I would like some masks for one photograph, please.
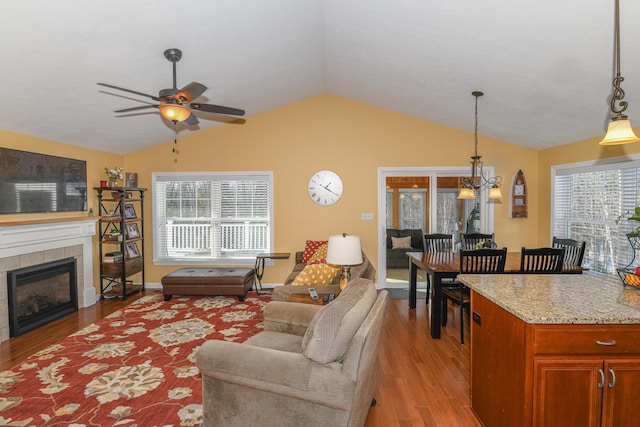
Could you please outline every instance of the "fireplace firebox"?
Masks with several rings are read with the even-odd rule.
[[[59,260],[8,271],[7,276],[10,337],[16,337],[52,321],[78,310],[76,264],[75,258],[66,258]]]

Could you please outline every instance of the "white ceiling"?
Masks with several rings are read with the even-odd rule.
[[[0,2],[0,77],[3,101],[0,105],[0,129],[118,154],[125,154],[173,139],[172,125],[153,112],[118,118],[113,110],[142,105],[125,94],[95,85],[100,81],[154,95],[172,85],[172,65],[162,56],[165,49],[174,47],[183,50],[183,58],[177,65],[178,88],[196,80],[209,88],[198,101],[246,109],[246,117],[320,93],[330,93],[473,132],[473,89],[486,92],[479,102],[479,133],[536,149],[560,145],[603,134],[608,116],[608,98],[611,92],[614,0],[394,0],[247,0],[243,1],[195,0],[176,1],[162,0],[28,0]],[[623,87],[632,124],[640,127],[640,1],[621,0],[621,38]],[[202,130],[225,123],[223,117],[199,112],[200,125],[180,133]]]

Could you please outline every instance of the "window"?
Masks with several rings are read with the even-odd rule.
[[[246,264],[247,259],[254,259],[257,254],[264,252],[272,252],[273,242],[273,198],[272,193],[273,177],[271,172],[228,173],[153,173],[153,186],[154,262],[160,264],[195,264],[199,263],[214,264]]]
[[[426,219],[425,213],[426,209],[426,201],[427,189],[415,189],[399,188],[399,229],[425,229]]]
[[[640,160],[624,161],[614,159],[607,163],[583,163],[579,165],[566,165],[552,168],[553,182],[552,215],[552,234],[558,237],[587,241],[583,265],[594,271],[615,275],[616,267],[626,266],[632,260],[633,252],[625,234],[635,229],[636,224],[625,220],[629,213],[640,204]]]

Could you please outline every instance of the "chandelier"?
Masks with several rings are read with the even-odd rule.
[[[471,177],[461,177],[462,185],[457,199],[475,199],[477,192],[484,188],[490,188],[489,199],[502,199],[500,187],[503,178],[499,176],[486,178],[483,172],[483,163],[479,154],[478,156],[478,98],[484,95],[483,92],[475,91],[471,93],[475,98],[475,149],[474,154],[471,158]]]
[[[633,131],[627,116],[622,113],[628,108],[628,103],[623,100],[625,94],[620,85],[624,79],[621,75],[620,66],[620,35],[619,12],[619,0],[615,0],[615,7],[614,36],[614,70],[615,74],[612,82],[614,90],[611,96],[610,105],[611,113],[613,114],[609,123],[607,132],[604,138],[599,144],[602,145],[614,145],[631,143],[640,141]],[[615,105],[619,102],[619,107]]]

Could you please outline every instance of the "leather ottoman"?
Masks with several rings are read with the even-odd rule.
[[[221,295],[238,296],[239,301],[243,301],[247,292],[253,287],[255,280],[255,270],[252,268],[182,268],[162,277],[161,281],[163,288],[163,292],[165,301],[169,301],[173,295],[190,295],[217,296]]]

